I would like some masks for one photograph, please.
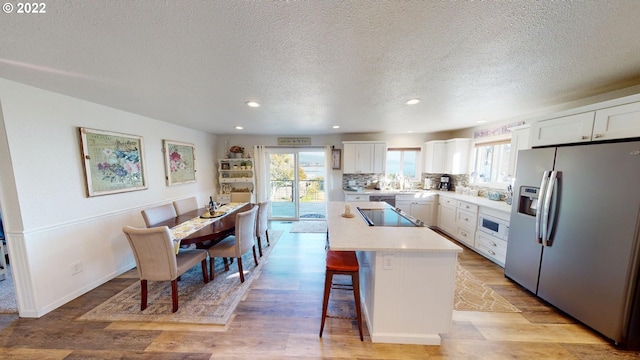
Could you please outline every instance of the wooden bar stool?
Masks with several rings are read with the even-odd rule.
[[[326,317],[334,317],[327,315],[328,302],[332,288],[351,288],[353,289],[357,315],[355,319],[357,319],[361,342],[363,339],[359,283],[359,265],[354,251],[336,251],[328,250],[326,260],[326,269],[322,318],[320,332],[319,336],[322,337]],[[352,282],[352,286],[347,285],[346,287],[343,285],[333,284],[333,275],[347,275],[351,276]]]

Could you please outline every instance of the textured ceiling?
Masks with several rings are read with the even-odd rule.
[[[341,132],[431,132],[475,126],[478,120],[493,121],[528,118],[556,105],[640,83],[640,1],[375,1],[134,1],[46,0],[46,14],[0,13],[0,77],[131,112],[217,134],[237,133],[233,126],[242,125],[246,134],[308,135]],[[244,103],[249,100],[261,102],[261,108],[249,108]],[[403,105],[409,98],[421,98],[419,105]]]

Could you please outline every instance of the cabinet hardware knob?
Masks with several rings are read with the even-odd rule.
[[[497,247],[497,244],[491,241],[490,244],[495,247]]]
[[[467,233],[463,232],[460,234],[463,235],[465,238],[467,235]]]
[[[596,134],[595,133],[594,138],[600,138],[604,135],[600,134]]]
[[[496,253],[491,250],[488,250],[488,252],[492,255],[496,255]]]
[[[587,136],[582,136],[581,138],[582,140],[586,140],[590,138]]]

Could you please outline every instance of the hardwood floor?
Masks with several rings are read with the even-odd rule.
[[[160,325],[152,323],[118,323],[77,321],[78,317],[137,280],[128,278],[117,278],[39,319],[19,319],[14,315],[0,315],[0,359],[207,359],[214,358],[237,359],[427,359],[628,359],[640,357],[640,353],[617,349],[599,336],[530,295],[504,277],[501,268],[469,250],[465,250],[459,259],[462,265],[520,309],[523,313],[455,312],[452,332],[443,335],[442,346],[371,344],[365,327],[365,342],[360,342],[355,321],[327,318],[323,338],[318,338],[324,277],[324,234],[292,233],[285,232],[265,264],[259,278],[255,280],[245,300],[239,304],[235,318],[227,327],[188,325]],[[354,312],[352,296],[348,291],[333,291],[329,311],[335,315],[351,316]],[[287,229],[292,224],[272,223],[271,228]]]

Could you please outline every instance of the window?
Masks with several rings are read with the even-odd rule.
[[[386,163],[386,169],[387,177],[396,177],[400,176],[404,179],[415,179],[420,180],[421,174],[421,169],[418,160],[420,157],[420,148],[390,148],[387,150]]]
[[[508,174],[509,159],[511,148],[510,140],[486,143],[479,143],[475,144],[474,159],[474,164],[473,171],[471,175],[473,181],[478,185],[492,187],[505,187],[511,180]]]

